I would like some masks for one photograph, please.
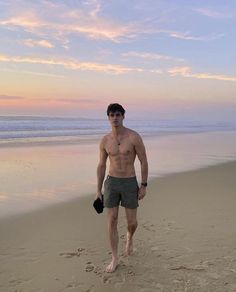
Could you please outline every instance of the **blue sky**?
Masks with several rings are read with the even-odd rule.
[[[99,0],[75,1],[13,1],[0,1],[0,105],[0,114],[85,115],[100,115],[108,103],[119,101],[129,108],[132,115],[143,112],[145,117],[156,113],[162,117],[173,117],[177,116],[198,117],[218,119],[234,119],[236,111],[236,61],[235,55],[236,31],[236,1],[161,1],[157,0],[137,1],[105,1]]]

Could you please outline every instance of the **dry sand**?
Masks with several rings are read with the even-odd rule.
[[[107,274],[104,270],[110,260],[110,256],[106,230],[106,214],[97,215],[92,208],[93,197],[84,198],[38,210],[31,213],[0,220],[0,292],[17,291],[44,291],[48,292],[71,291],[83,292],[88,291],[123,291],[127,292],[138,291],[144,292],[159,291],[208,291],[213,292],[236,291],[236,175],[236,162],[231,162],[198,170],[171,175],[153,180],[149,185],[147,197],[140,203],[138,212],[139,226],[134,239],[135,250],[132,256],[126,257],[122,255],[125,245],[126,223],[123,209],[120,209],[119,227],[120,245],[120,263],[115,273]]]

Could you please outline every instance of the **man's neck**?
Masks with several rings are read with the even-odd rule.
[[[112,127],[112,133],[114,136],[118,136],[122,135],[125,131],[125,127],[122,125],[118,127]]]

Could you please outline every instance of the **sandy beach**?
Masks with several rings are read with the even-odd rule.
[[[156,1],[121,1],[87,0],[74,1],[38,0],[0,1],[0,255],[0,292],[236,292],[236,97],[235,39],[236,1]],[[118,203],[135,210],[131,211],[120,206],[117,219],[117,209],[97,213],[93,206],[94,200],[103,195],[105,207],[115,207]],[[95,205],[99,211],[99,200]]]
[[[106,230],[106,214],[97,215],[92,207],[93,196],[81,198],[67,202],[61,203],[21,215],[11,216],[0,221],[0,292],[17,291],[44,291],[48,292],[71,291],[140,291],[144,292],[157,291],[236,291],[236,233],[235,228],[236,216],[235,207],[236,199],[235,195],[236,185],[235,175],[236,169],[236,162],[230,162],[196,170],[174,174],[152,180],[149,185],[147,197],[140,203],[138,218],[139,226],[134,240],[135,248],[133,255],[125,257],[123,253],[125,243],[126,225],[123,209],[120,209],[119,236],[120,263],[115,273],[110,274],[103,272],[110,259],[109,247]]]

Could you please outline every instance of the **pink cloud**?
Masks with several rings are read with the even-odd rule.
[[[195,11],[202,15],[213,18],[232,18],[232,15],[231,14],[217,11],[207,8],[197,8],[193,10]]]
[[[54,45],[50,42],[49,41],[44,39],[39,40],[27,39],[26,39],[22,41],[23,44],[29,47],[38,47],[51,48],[49,49],[54,48]]]
[[[236,80],[236,76],[221,75],[217,74],[205,73],[192,73],[192,72],[191,68],[186,66],[187,67],[176,67],[168,70],[168,74],[169,72],[171,76],[175,76],[179,75],[184,77],[188,77],[200,79],[208,79],[224,81],[231,81],[235,82]]]
[[[0,100],[7,100],[5,101],[10,100],[20,100],[24,99],[24,97],[18,96],[14,96],[4,95],[0,95]]]
[[[88,62],[79,62],[75,60],[71,59],[72,60],[46,59],[42,58],[30,57],[12,56],[0,55],[0,62],[24,63],[52,65],[62,66],[68,69],[75,70],[81,70],[96,71],[100,72],[118,74],[122,74],[130,72],[141,72],[145,71],[141,68],[130,67],[126,67],[121,65],[109,64],[96,63]]]

